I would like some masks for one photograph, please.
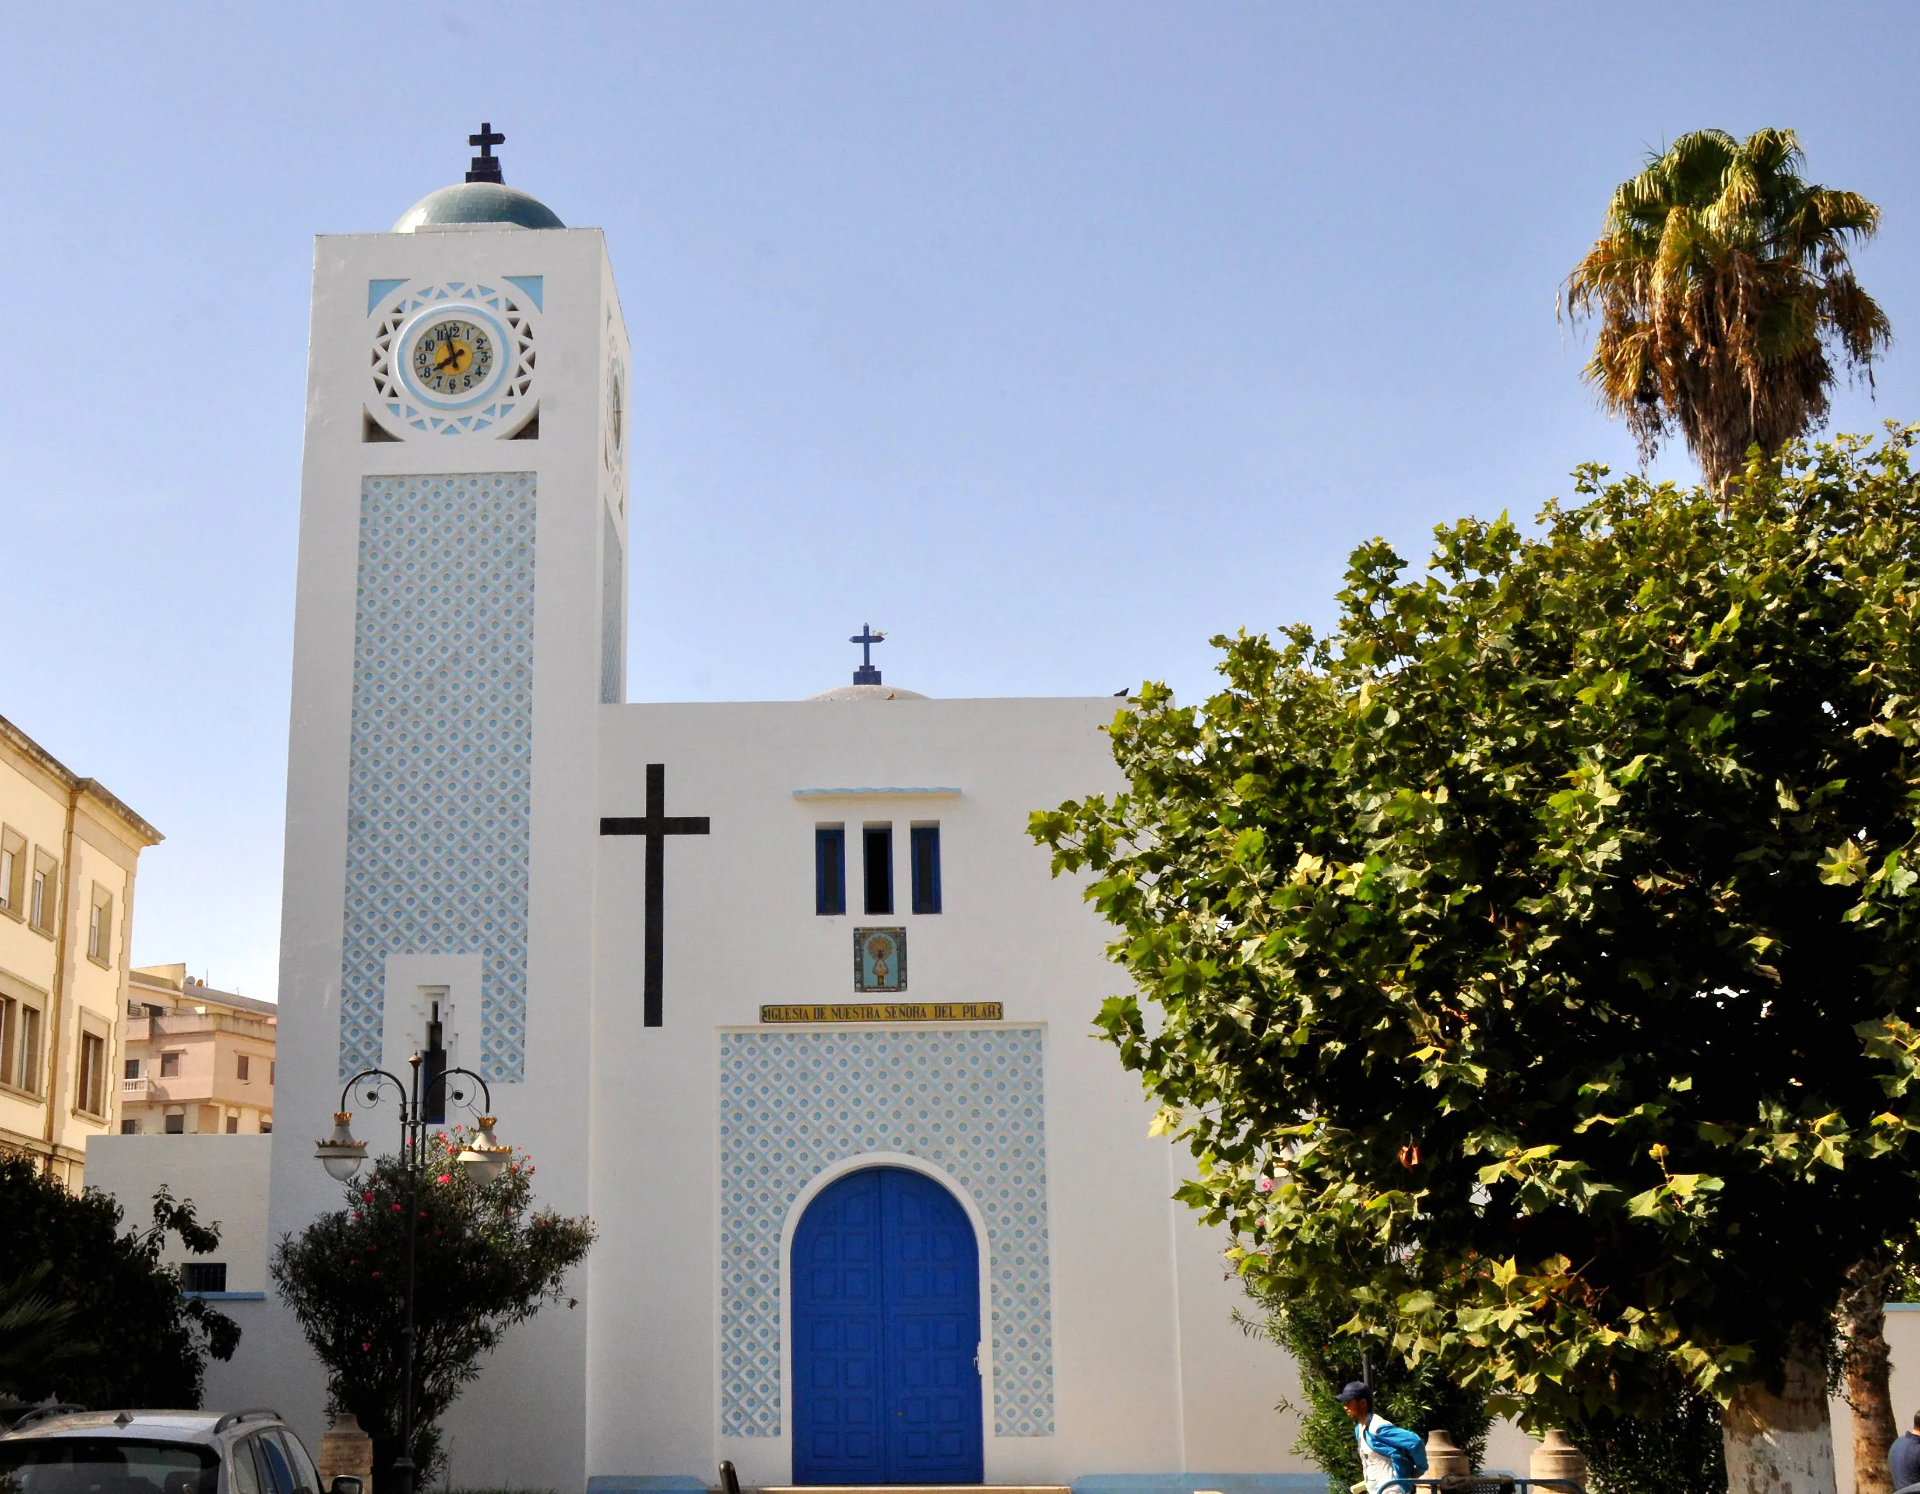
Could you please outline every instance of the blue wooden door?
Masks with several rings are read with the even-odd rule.
[[[977,1247],[970,1219],[949,1192],[924,1175],[898,1168],[873,1168],[849,1174],[820,1192],[801,1218],[792,1248],[794,1360],[794,1481],[798,1484],[978,1483],[983,1477]]]

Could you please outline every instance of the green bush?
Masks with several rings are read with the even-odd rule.
[[[434,1135],[416,1197],[398,1157],[380,1158],[370,1175],[347,1185],[344,1206],[278,1242],[271,1265],[272,1277],[327,1371],[329,1409],[352,1412],[374,1440],[374,1487],[384,1487],[401,1449],[408,1199],[416,1210],[414,1425],[410,1454],[422,1488],[441,1462],[438,1420],[479,1372],[479,1358],[496,1346],[507,1327],[531,1317],[544,1302],[561,1300],[563,1274],[584,1257],[595,1233],[589,1221],[531,1209],[533,1166],[521,1152],[497,1181],[479,1186],[452,1160],[468,1141],[463,1127]]]
[[[1698,1395],[1677,1391],[1670,1408],[1656,1419],[1638,1419],[1601,1414],[1583,1419],[1566,1428],[1569,1438],[1587,1454],[1590,1466],[1590,1488],[1597,1494],[1726,1494],[1727,1479],[1720,1411],[1713,1401]]]
[[[0,1389],[29,1402],[52,1398],[101,1409],[146,1406],[192,1408],[200,1405],[206,1357],[229,1360],[239,1340],[238,1325],[200,1300],[184,1296],[176,1270],[159,1260],[168,1234],[178,1234],[190,1253],[205,1254],[218,1247],[219,1229],[198,1222],[191,1202],[174,1200],[164,1186],[154,1197],[150,1229],[122,1233],[123,1210],[111,1196],[94,1189],[75,1196],[25,1158],[0,1157],[0,1260],[20,1273],[8,1290],[16,1316],[11,1328],[0,1323]],[[43,1353],[33,1349],[36,1313],[18,1311],[34,1299],[66,1310],[60,1327],[61,1353]],[[10,1353],[4,1335],[11,1331],[22,1338]]]
[[[1422,1434],[1440,1426],[1451,1432],[1476,1469],[1480,1466],[1491,1421],[1484,1392],[1461,1389],[1439,1371],[1431,1357],[1414,1368],[1378,1340],[1371,1344],[1337,1331],[1351,1313],[1342,1302],[1315,1303],[1298,1298],[1287,1302],[1261,1302],[1257,1315],[1241,1315],[1242,1326],[1285,1347],[1296,1362],[1306,1405],[1294,1406],[1284,1401],[1279,1409],[1299,1413],[1303,1424],[1293,1450],[1327,1473],[1332,1494],[1342,1494],[1362,1477],[1352,1422],[1336,1396],[1350,1381],[1365,1380],[1374,1387],[1373,1408],[1390,1422]]]

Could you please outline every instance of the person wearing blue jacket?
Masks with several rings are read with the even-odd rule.
[[[1345,1385],[1338,1398],[1355,1425],[1355,1433],[1367,1494],[1383,1494],[1390,1489],[1412,1494],[1411,1480],[1425,1473],[1428,1465],[1424,1442],[1418,1434],[1395,1425],[1372,1411],[1370,1386],[1358,1381]]]

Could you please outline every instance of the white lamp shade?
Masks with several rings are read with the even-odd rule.
[[[494,1117],[484,1115],[477,1117],[478,1128],[476,1134],[455,1159],[475,1183],[483,1186],[497,1180],[505,1171],[511,1156],[511,1147],[499,1144],[492,1131],[496,1122]]]
[[[355,1176],[364,1160],[367,1142],[353,1139],[350,1132],[351,1112],[338,1112],[334,1114],[335,1124],[333,1135],[317,1144],[315,1155],[322,1163],[329,1175],[341,1182],[349,1181]]]

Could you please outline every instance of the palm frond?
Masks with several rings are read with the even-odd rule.
[[[1645,458],[1677,427],[1716,487],[1738,471],[1753,444],[1769,453],[1825,420],[1834,373],[1828,350],[1870,379],[1872,361],[1891,341],[1888,319],[1855,279],[1847,250],[1877,231],[1880,210],[1860,194],[1808,184],[1799,177],[1805,155],[1793,130],[1763,128],[1743,140],[1709,128],[1681,135],[1613,191],[1603,232],[1562,284],[1558,306],[1565,315],[1597,323],[1594,351],[1584,373],[1604,408],[1625,418]]]

